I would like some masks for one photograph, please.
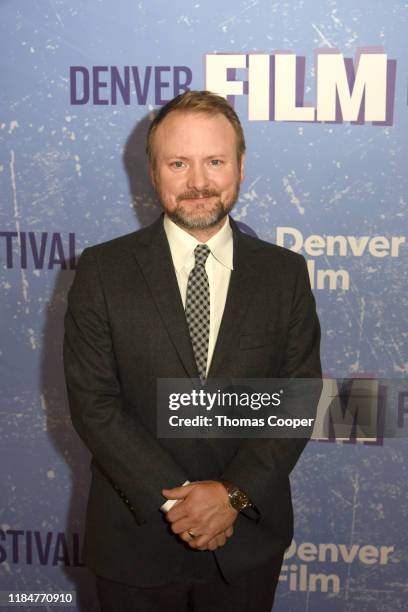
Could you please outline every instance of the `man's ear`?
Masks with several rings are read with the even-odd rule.
[[[240,182],[242,183],[245,177],[245,154],[243,154],[241,155],[240,164]]]
[[[156,189],[156,185],[154,168],[152,162],[149,162],[148,165],[148,171],[151,182],[154,188]]]

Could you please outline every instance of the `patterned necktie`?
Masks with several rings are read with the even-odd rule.
[[[185,311],[197,367],[202,383],[206,377],[209,337],[210,315],[210,307],[209,284],[207,274],[205,268],[205,264],[210,251],[207,245],[203,244],[198,244],[194,251],[195,259],[195,264],[189,275],[187,287]]]

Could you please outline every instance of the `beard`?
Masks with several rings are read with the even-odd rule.
[[[167,212],[168,217],[178,225],[186,229],[198,229],[203,230],[215,227],[220,221],[226,217],[233,208],[238,198],[240,186],[240,182],[237,181],[233,195],[228,200],[223,201],[218,192],[213,190],[191,191],[180,194],[177,198],[178,206],[173,212]],[[200,200],[200,198],[207,198],[211,197],[217,199],[214,203]],[[184,205],[182,201],[196,199],[195,204]]]

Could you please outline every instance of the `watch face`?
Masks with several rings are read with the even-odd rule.
[[[242,490],[236,489],[230,493],[230,498],[231,504],[234,509],[240,511],[246,508],[249,504],[249,497]]]

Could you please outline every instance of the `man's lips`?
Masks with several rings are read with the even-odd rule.
[[[214,195],[209,195],[207,196],[199,196],[183,197],[179,200],[182,201],[202,201],[204,202],[218,196]]]

